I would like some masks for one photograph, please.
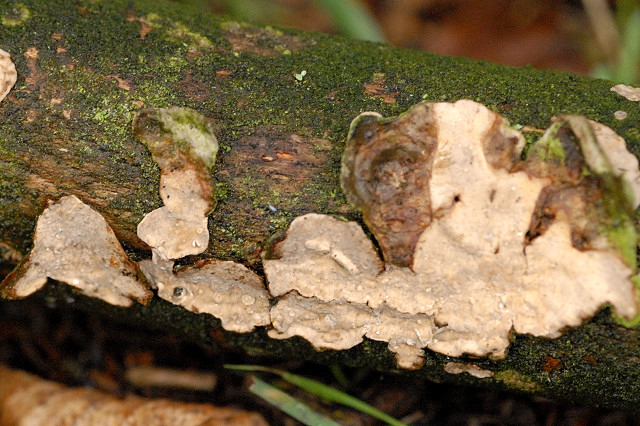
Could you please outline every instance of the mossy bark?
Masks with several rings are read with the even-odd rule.
[[[143,107],[189,107],[214,120],[221,147],[215,169],[218,205],[210,218],[211,245],[201,257],[240,261],[261,274],[261,256],[270,238],[283,231],[295,217],[312,211],[360,220],[356,211],[348,204],[339,186],[340,161],[350,120],[362,111],[375,110],[386,116],[398,115],[420,100],[447,101],[468,98],[484,104],[508,118],[515,125],[545,128],[554,114],[581,114],[611,127],[626,140],[632,152],[640,155],[640,106],[610,91],[611,82],[528,68],[517,69],[311,33],[255,27],[204,14],[173,3],[148,0],[71,1],[11,0],[0,3],[0,48],[10,52],[19,74],[17,85],[0,105],[0,249],[4,274],[31,246],[36,220],[48,199],[72,193],[103,214],[134,261],[150,256],[134,232],[143,215],[162,205],[158,192],[159,170],[145,146],[134,138],[131,123],[133,113]],[[408,373],[437,380],[508,388],[587,403],[630,408],[640,403],[640,337],[637,330],[618,327],[606,310],[590,322],[551,340],[515,335],[506,360],[454,360],[428,351],[423,369]],[[221,341],[256,354],[309,358],[317,361],[372,366],[389,371],[398,370],[385,344],[368,341],[348,351],[318,353],[302,340],[274,341],[262,329],[246,335],[222,332],[217,320],[207,315],[195,315],[159,299],[123,311],[92,299],[76,296],[79,307],[155,328],[165,328],[209,346]],[[449,361],[470,362],[496,373],[491,379],[445,373],[443,366]],[[73,292],[67,287],[51,282],[42,294],[64,300]],[[621,109],[629,116],[619,122],[612,114]]]

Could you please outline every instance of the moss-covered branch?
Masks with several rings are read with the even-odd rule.
[[[209,219],[210,243],[206,253],[180,261],[189,265],[200,259],[235,260],[262,274],[262,255],[270,238],[284,231],[294,218],[306,213],[323,213],[360,221],[360,216],[348,203],[339,185],[340,164],[350,120],[363,111],[376,111],[388,117],[397,115],[419,101],[453,101],[464,98],[476,100],[509,119],[513,125],[546,128],[552,116],[577,113],[610,126],[625,139],[634,155],[640,155],[640,106],[610,91],[611,82],[525,68],[517,69],[311,33],[254,27],[199,13],[171,3],[146,0],[76,1],[11,0],[0,3],[0,48],[10,52],[18,72],[18,83],[0,105],[0,250],[4,274],[31,248],[36,221],[48,199],[73,194],[105,217],[132,260],[149,258],[148,248],[136,237],[136,227],[145,214],[163,205],[158,193],[160,170],[145,145],[134,138],[132,115],[141,108],[189,107],[212,120],[220,146],[215,167],[217,206]],[[459,360],[428,352],[424,367],[411,373],[437,380],[482,384],[612,406],[631,407],[640,403],[640,350],[638,330],[619,327],[605,310],[590,322],[553,340],[515,335],[505,360]],[[171,329],[178,335],[212,345],[219,339],[253,353],[373,366],[390,371],[398,368],[385,343],[367,341],[348,351],[317,352],[301,339],[271,340],[263,329],[247,334],[220,332],[220,322],[209,315],[196,315],[155,297],[146,307],[116,308],[94,299],[78,296],[81,307],[151,327]],[[66,298],[73,289],[51,282],[44,291],[49,296]],[[470,364],[496,373],[487,379],[453,371],[474,371]],[[624,121],[613,118],[618,109],[629,113]]]

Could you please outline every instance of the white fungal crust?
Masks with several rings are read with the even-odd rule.
[[[179,305],[192,312],[210,314],[220,319],[223,327],[227,330],[241,333],[250,332],[257,326],[262,326],[270,324],[268,294],[260,277],[242,265],[234,262],[213,260],[200,263],[192,267],[185,267],[174,274],[172,270],[173,262],[155,262],[151,260],[140,261],[140,267],[154,287],[158,288],[158,296],[174,304]]]
[[[20,265],[18,270],[7,277],[1,286],[3,295],[13,298],[23,298],[35,292],[44,286],[48,278],[63,282],[78,289],[87,296],[99,298],[113,305],[128,307],[133,304],[132,299],[145,304],[153,295],[147,287],[137,279],[138,270],[135,264],[128,259],[113,232],[102,216],[73,196],[65,196],[58,201],[49,205],[39,217],[34,237],[34,248]]]
[[[481,368],[475,364],[469,363],[471,364],[456,362],[448,362],[444,367],[445,371],[450,374],[456,374],[467,373],[474,377],[481,378],[487,378],[492,377],[496,374],[493,371]]]
[[[552,127],[524,162],[518,156],[524,139],[499,116],[471,100],[452,103],[420,104],[400,118],[419,127],[428,122],[433,124],[424,131],[438,143],[425,165],[431,173],[427,188],[432,219],[417,240],[411,268],[388,264],[384,270],[371,242],[355,223],[343,222],[324,215],[310,214],[294,219],[284,240],[274,246],[272,259],[264,259],[264,268],[271,294],[284,296],[272,309],[273,337],[303,336],[318,348],[342,349],[358,344],[364,335],[375,340],[377,330],[404,366],[420,364],[420,350],[425,347],[447,355],[504,356],[511,331],[552,338],[559,336],[565,328],[581,324],[604,305],[611,304],[619,315],[629,319],[637,314],[637,298],[631,278],[635,273],[635,250],[637,239],[629,214],[638,199],[636,188],[631,196],[628,186],[638,185],[638,164],[609,128],[597,124],[592,132],[588,120],[570,116]],[[370,145],[373,135],[365,130],[381,128],[368,118],[352,123],[351,137],[365,137]],[[399,130],[405,135],[418,132],[412,127]],[[410,352],[399,355],[407,347],[414,349],[412,361]],[[348,177],[357,187],[359,178]],[[362,123],[366,129],[353,130]],[[366,175],[373,182],[377,177]]]
[[[11,58],[9,53],[1,49],[0,50],[0,101],[2,101],[10,91],[16,82],[17,80],[17,72],[14,64]]]

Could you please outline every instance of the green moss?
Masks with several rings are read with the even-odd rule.
[[[495,380],[502,382],[511,388],[514,388],[526,392],[530,393],[538,391],[542,388],[536,381],[529,377],[515,370],[506,370],[504,371],[499,371],[493,376]]]
[[[543,162],[553,164],[557,166],[565,166],[565,152],[561,141],[556,136],[557,132],[563,124],[562,122],[554,122],[547,130],[544,135],[533,144],[527,153],[527,158],[530,160],[537,159]]]
[[[30,10],[24,4],[20,3],[15,3],[8,8],[8,9],[4,11],[0,17],[0,23],[5,26],[14,27],[20,25],[30,18],[31,14]]]

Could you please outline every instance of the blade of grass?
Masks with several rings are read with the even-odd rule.
[[[618,65],[616,71],[616,80],[629,84],[632,84],[638,81],[640,65],[640,7],[628,16],[623,32],[622,43]]]
[[[394,426],[406,426],[405,424],[362,401],[345,393],[324,384],[308,378],[284,371],[261,366],[251,365],[228,365],[224,365],[225,368],[240,371],[262,371],[278,375],[283,379],[311,393],[330,401],[339,403],[357,410]]]
[[[356,39],[380,42],[386,42],[385,36],[377,22],[364,6],[357,1],[353,0],[315,0],[331,17],[333,22],[340,31],[343,34]]]
[[[292,417],[306,425],[331,426],[339,426],[339,424],[314,411],[307,405],[284,392],[253,376],[252,378],[253,382],[250,386],[249,390],[271,404],[275,406]]]

